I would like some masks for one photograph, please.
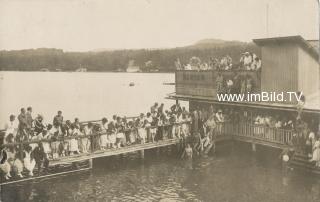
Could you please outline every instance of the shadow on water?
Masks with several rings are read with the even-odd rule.
[[[262,147],[257,147],[257,152],[251,152],[251,144],[238,143],[233,145],[229,144],[217,149],[217,154],[191,160],[181,160],[175,155],[163,149],[161,151],[149,150],[145,152],[145,159],[141,159],[139,153],[99,159],[94,161],[94,167],[91,172],[65,176],[49,180],[18,185],[4,186],[2,190],[3,201],[187,201],[234,201],[247,202],[260,201],[264,202],[275,201],[301,202],[320,201],[320,187],[319,176],[293,171],[284,172],[279,157],[280,151]]]

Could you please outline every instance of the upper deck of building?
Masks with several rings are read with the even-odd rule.
[[[256,93],[265,92],[284,93],[284,100],[280,102],[275,101],[267,102],[244,102],[246,103],[236,102],[241,105],[241,104],[283,108],[296,109],[297,100],[288,99],[288,94],[285,92],[300,92],[304,95],[305,101],[304,109],[314,111],[320,111],[320,83],[319,52],[317,49],[317,40],[308,41],[299,36],[291,36],[287,37],[282,37],[258,39],[252,41],[261,48],[261,57],[257,59],[260,60],[261,67],[253,69],[244,66],[243,62],[232,66],[232,68],[208,68],[204,70],[201,68],[181,68],[175,71],[175,82],[176,92],[168,96],[173,99],[194,100],[209,102],[220,102],[217,98],[217,94],[222,93],[230,93],[234,94],[243,93]],[[232,89],[227,83],[231,83]]]

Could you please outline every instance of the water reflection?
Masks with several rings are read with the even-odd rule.
[[[265,202],[274,201],[281,201],[304,202],[320,200],[320,183],[315,176],[293,171],[284,172],[281,168],[281,162],[277,161],[278,152],[266,151],[259,151],[254,154],[247,150],[243,152],[242,148],[229,152],[225,152],[205,158],[183,161],[173,156],[168,156],[164,151],[158,155],[154,152],[146,152],[146,158],[143,162],[137,154],[97,160],[94,164],[94,169],[90,172],[72,176],[67,176],[36,183],[30,183],[25,186],[6,186],[3,190],[4,201],[238,201],[242,202],[259,201]]]

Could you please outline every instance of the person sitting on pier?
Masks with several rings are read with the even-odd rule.
[[[22,160],[23,155],[20,151],[20,147],[15,154],[15,159],[13,163],[13,169],[15,173],[18,177],[23,178],[22,172],[24,167],[23,164],[23,158]]]
[[[8,163],[8,158],[7,153],[3,147],[1,147],[0,150],[0,172],[1,170],[4,174],[5,179],[8,180],[11,178],[11,173],[10,175],[11,170],[11,166],[9,162]]]
[[[23,160],[24,166],[28,172],[29,176],[33,176],[33,171],[36,164],[35,160],[33,156],[32,149],[30,146],[26,146],[24,153],[24,158]]]

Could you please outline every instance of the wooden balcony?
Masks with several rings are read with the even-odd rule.
[[[252,84],[252,88],[251,92],[257,93],[261,91],[260,87],[261,85],[260,76],[260,72],[255,71],[235,70],[207,70],[203,71],[189,70],[177,70],[175,74],[176,84],[176,94],[181,95],[195,96],[208,97],[216,99],[217,89],[217,78],[220,73],[223,79],[222,86],[224,87],[222,88],[223,92],[221,93],[226,93],[227,91],[226,81],[230,79],[233,81],[234,93],[239,93],[241,86],[241,82],[250,78]]]

